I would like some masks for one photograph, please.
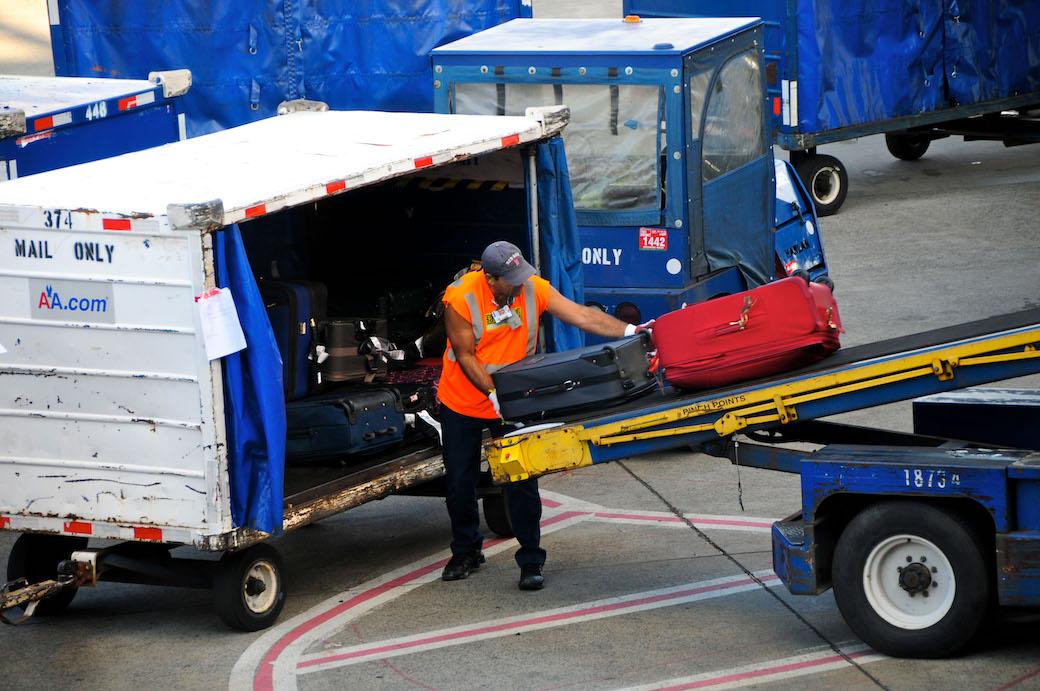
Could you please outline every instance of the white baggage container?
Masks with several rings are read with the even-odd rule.
[[[392,179],[510,148],[524,153],[516,162],[534,172],[534,148],[522,146],[557,135],[568,119],[565,109],[532,110],[526,118],[369,112],[320,112],[289,103],[286,114],[240,127],[135,153],[45,173],[0,185],[0,458],[0,529],[68,536],[193,545],[206,550],[240,549],[267,536],[233,524],[230,504],[221,359],[208,360],[195,298],[215,285],[212,231]],[[427,451],[391,470],[370,469],[355,482],[301,492],[298,504],[286,503],[284,529],[290,529],[443,473],[438,451]],[[267,605],[245,595],[244,607],[225,604],[221,615],[233,625],[253,629],[271,624],[278,611],[249,611]],[[76,584],[94,584],[105,552],[76,555],[81,569]],[[266,544],[259,561],[278,565]],[[69,586],[43,604],[71,597]],[[268,587],[284,588],[279,573]],[[92,577],[83,577],[83,563],[91,564]],[[236,578],[253,568],[239,563]],[[537,238],[537,218],[527,220]],[[65,542],[67,552],[83,543]],[[241,594],[241,580],[230,589]]]

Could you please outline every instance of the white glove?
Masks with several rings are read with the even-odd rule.
[[[488,398],[492,405],[496,413],[500,419],[504,419],[502,415],[500,404],[495,390],[491,389],[488,393]]]
[[[624,336],[627,337],[640,333],[647,332],[652,334],[652,328],[656,320],[652,319],[639,325],[629,324],[625,326]]]

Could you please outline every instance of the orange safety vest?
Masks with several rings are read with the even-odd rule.
[[[490,373],[536,352],[539,317],[547,309],[550,290],[549,281],[534,275],[525,283],[521,292],[509,306],[521,319],[521,326],[515,329],[504,323],[496,323],[491,313],[500,308],[495,302],[484,272],[476,271],[466,274],[448,287],[443,298],[444,305],[451,307],[472,325],[476,346],[476,357]],[[497,415],[485,392],[477,389],[468,378],[458,362],[449,341],[443,360],[443,368],[438,388],[438,399],[456,413],[476,418],[495,419]]]

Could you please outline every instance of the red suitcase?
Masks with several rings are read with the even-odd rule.
[[[715,299],[666,314],[656,320],[653,330],[660,365],[668,382],[679,388],[713,388],[789,370],[820,360],[840,348],[841,321],[832,293],[826,286],[791,277],[745,292]]]

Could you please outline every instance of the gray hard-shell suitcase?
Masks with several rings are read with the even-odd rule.
[[[536,419],[575,409],[615,404],[646,392],[655,385],[654,375],[650,372],[648,351],[649,339],[645,334],[609,343],[556,353],[537,354],[505,367],[492,374],[503,417],[508,420]]]

